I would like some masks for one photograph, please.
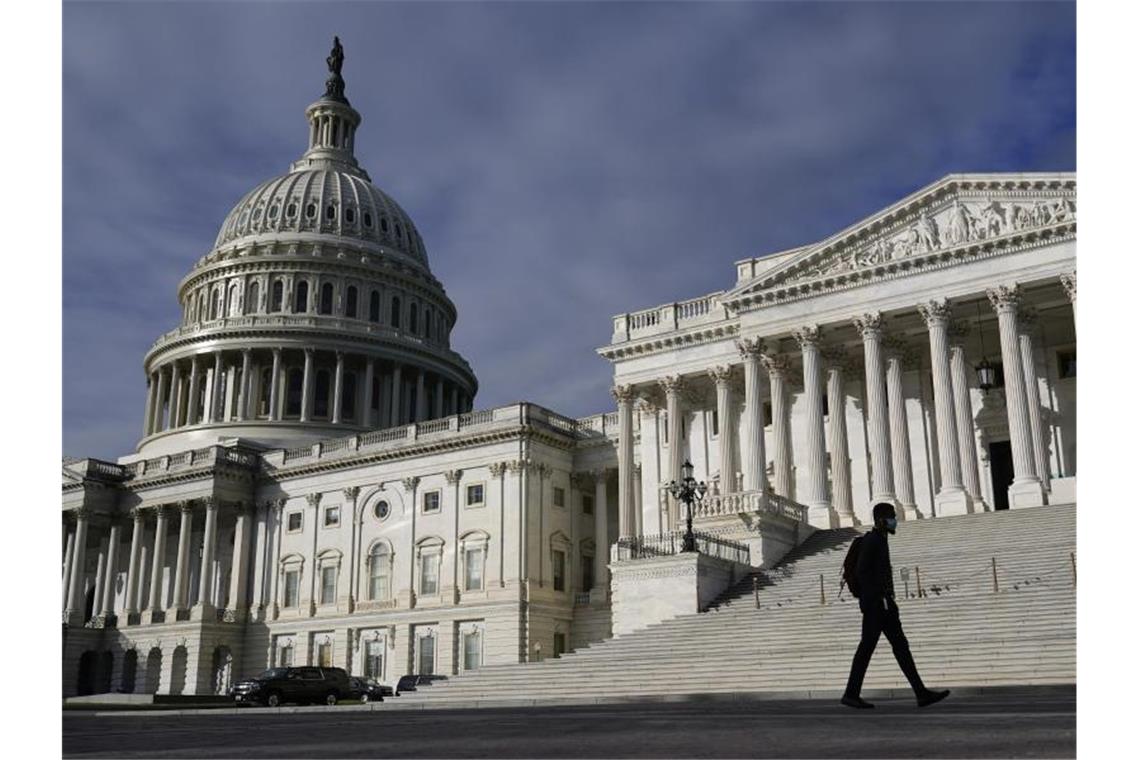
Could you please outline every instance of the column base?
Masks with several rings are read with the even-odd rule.
[[[214,606],[206,603],[200,603],[193,606],[189,611],[189,619],[193,621],[211,620],[215,619],[216,613]]]
[[[858,526],[858,520],[853,512],[845,514],[839,511],[836,516],[837,527],[846,528]]]
[[[808,505],[808,523],[813,527],[820,529],[831,529],[838,526],[838,521],[837,516],[834,511],[828,503]]]
[[[918,520],[922,517],[917,508],[916,504],[910,503],[912,504],[903,504],[899,513],[900,521],[913,521]]]
[[[944,490],[938,493],[935,500],[936,517],[969,514],[974,513],[974,505],[968,494],[963,490]]]
[[[160,624],[166,622],[166,612],[163,610],[151,610],[146,613],[146,619],[149,624]]]
[[[1039,479],[1012,483],[1008,490],[1009,509],[1025,508],[1046,505],[1047,499],[1045,491]]]

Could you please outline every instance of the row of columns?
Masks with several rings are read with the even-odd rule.
[[[821,528],[855,524],[845,414],[844,372],[848,362],[841,348],[822,346],[819,325],[807,325],[792,332],[801,350],[804,386],[806,470],[805,488],[797,500],[808,507],[810,523]],[[936,515],[972,513],[982,502],[968,365],[963,341],[969,330],[952,323],[951,301],[940,298],[916,306],[927,327],[938,447],[940,484],[935,500]],[[857,315],[852,321],[862,339],[872,503],[887,502],[896,506],[904,519],[918,518],[903,381],[904,368],[915,361],[910,347],[885,334],[881,313]],[[1005,395],[1014,463],[1014,482],[1010,489],[1010,507],[1045,504],[1049,481],[1044,423],[1041,418],[1032,333],[1032,312],[1022,308],[1021,289],[1015,284],[988,289],[985,293],[997,314],[1005,373]],[[759,337],[748,337],[736,342],[744,365],[744,422],[740,456],[744,491],[768,491],[761,394],[761,365],[768,374],[774,440],[772,492],[792,498],[791,439],[786,357],[769,352]],[[628,384],[613,389],[619,412],[619,509],[623,538],[634,521],[628,514],[636,500],[628,490],[633,466],[632,417],[635,389]],[[722,491],[735,491],[736,458],[730,431],[734,429],[730,367],[715,367],[708,372],[716,385]],[[669,375],[658,382],[665,396],[670,448],[662,483],[680,479],[683,453],[680,402],[683,379]],[[830,411],[830,431],[825,431],[823,408],[825,387]],[[1075,307],[1075,274],[1064,284]],[[828,466],[831,471],[831,490],[828,486]]]
[[[204,356],[191,358],[189,374],[183,373],[179,361],[154,369],[148,380],[148,394],[144,422],[144,435],[148,436],[184,426],[231,421],[229,409],[236,406],[232,421],[255,419],[282,420],[285,405],[283,395],[286,377],[280,348],[272,351],[269,388],[260,387],[263,363],[254,361],[252,349],[241,349],[241,363],[226,362],[221,351],[213,352],[212,365]],[[357,391],[363,407],[352,415],[365,427],[393,427],[471,410],[471,399],[465,389],[439,375],[414,366],[392,363],[386,382],[391,400],[386,410],[380,399],[373,399],[374,379],[379,371],[375,357],[363,356],[363,388]],[[302,396],[299,420],[307,423],[314,418],[315,349],[303,349]],[[344,352],[335,352],[331,389],[332,401],[329,418],[334,425],[343,422],[345,362]],[[262,418],[257,412],[258,401],[268,393],[268,415]],[[404,378],[409,372],[414,376],[414,395]],[[429,407],[427,390],[433,389],[433,402]],[[205,383],[205,397],[200,411],[202,383]]]

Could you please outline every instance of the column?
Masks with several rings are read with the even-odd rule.
[[[832,483],[832,502],[839,527],[852,527],[856,525],[852,499],[849,450],[846,423],[846,401],[844,367],[848,358],[841,349],[833,348],[823,354],[828,374],[827,385],[829,416],[829,442]]]
[[[427,416],[427,408],[425,392],[425,370],[419,369],[416,374],[416,397],[414,415],[415,413],[415,421],[418,422],[425,420]]]
[[[73,558],[75,534],[71,529],[65,516],[64,527],[66,534],[66,543],[64,553],[64,561],[62,581],[62,599],[63,609],[66,610],[70,591],[71,574],[73,565]]]
[[[619,426],[618,456],[619,472],[619,538],[633,537],[636,522],[635,511],[635,499],[633,475],[634,458],[633,435],[633,410],[634,390],[632,385],[617,385],[612,390],[612,394],[618,406]]]
[[[151,433],[157,433],[162,432],[165,428],[164,423],[166,418],[165,407],[165,402],[167,391],[167,375],[163,368],[159,368],[158,373],[159,382],[156,400],[155,411],[153,419],[154,426]]]
[[[272,365],[270,383],[269,418],[272,422],[280,420],[279,398],[280,394],[281,356],[281,349],[275,348],[272,351]]]
[[[442,377],[437,377],[435,388],[434,401],[434,417],[438,419],[444,417],[444,383]]]
[[[793,498],[793,493],[791,462],[791,445],[788,407],[785,387],[786,383],[787,363],[784,357],[773,354],[766,354],[763,358],[763,362],[768,372],[769,378],[774,440],[774,454],[773,459],[774,467],[773,488],[774,492],[786,498]]]
[[[951,378],[953,390],[958,447],[964,488],[974,504],[984,510],[984,500],[982,494],[978,468],[977,443],[972,405],[968,364],[966,360],[964,341],[968,334],[968,327],[960,323],[950,329],[951,346],[950,350]]]
[[[271,503],[267,503],[252,506],[253,514],[257,519],[253,526],[254,538],[254,546],[251,566],[253,574],[252,597],[249,601],[249,618],[260,620],[265,603],[266,592],[265,587],[266,576],[269,571],[268,564],[270,517],[272,509]],[[231,591],[231,601],[236,597]]]
[[[1037,323],[1036,311],[1023,307],[1019,312],[1019,346],[1026,389],[1027,406],[1036,470],[1045,491],[1049,491],[1051,486],[1047,454],[1044,424],[1042,420],[1040,396],[1036,370],[1032,332]]]
[[[103,608],[103,590],[105,582],[106,560],[106,549],[104,545],[100,545],[97,552],[96,563],[96,571],[93,590],[92,619],[98,618],[102,616]]]
[[[682,464],[684,460],[684,443],[682,439],[682,414],[680,400],[680,393],[682,386],[681,376],[667,376],[659,382],[664,391],[666,398],[667,432],[669,447],[669,456],[667,468],[661,479],[666,483],[680,480]],[[676,499],[670,494],[669,499],[670,528],[676,527],[680,514],[680,510]]]
[[[172,429],[178,427],[179,397],[180,371],[179,363],[175,361],[171,363],[170,398],[167,413],[167,428]]]
[[[193,507],[190,501],[179,502],[180,520],[179,539],[176,560],[174,583],[173,607],[176,611],[186,609],[188,602],[189,555],[193,517]]]
[[[948,341],[948,326],[951,313],[949,300],[943,299],[920,304],[918,308],[928,326],[934,392],[935,410],[941,481],[939,491],[935,498],[936,516],[971,513],[974,506],[962,484],[953,398]]]
[[[634,511],[634,532],[635,536],[640,536],[644,535],[643,528],[642,478],[642,469],[641,464],[635,464],[633,471]]]
[[[213,354],[215,360],[212,379],[210,385],[207,415],[207,423],[213,423],[219,421],[219,408],[221,401],[219,397],[219,390],[223,370],[222,363],[222,353],[218,351]]]
[[[88,527],[91,514],[89,509],[81,507],[72,511],[75,516],[76,520],[68,596],[65,612],[65,618],[71,625],[80,625],[84,622],[82,618],[84,610],[84,588],[86,557],[86,547]]]
[[[595,553],[594,562],[594,587],[591,591],[592,601],[605,601],[609,589],[608,568],[609,549],[610,545],[608,534],[608,515],[606,477],[606,470],[600,469],[594,472],[595,487],[594,510]]]
[[[120,521],[113,517],[110,524],[106,566],[104,572],[104,586],[102,606],[102,611],[105,617],[114,618],[114,602],[118,563],[118,549],[121,538],[120,533]]]
[[[903,386],[903,365],[907,349],[900,341],[891,339],[885,342],[887,361],[886,373],[889,419],[890,443],[895,490],[901,510],[900,519],[911,520],[920,518],[915,501],[908,421]]]
[[[763,342],[759,338],[737,340],[737,347],[744,362],[745,390],[744,414],[746,418],[745,437],[740,448],[744,491],[767,491],[764,417],[760,389],[761,356],[765,348]]]
[[[124,613],[128,616],[139,613],[138,596],[140,565],[140,561],[145,525],[143,511],[136,507],[131,512],[133,526],[126,587],[126,600],[124,606]]]
[[[717,401],[718,431],[718,450],[720,462],[720,483],[721,493],[725,494],[737,492],[736,475],[737,470],[732,438],[733,422],[733,402],[730,382],[732,369],[728,364],[711,368],[708,373],[715,384]]]
[[[249,396],[249,390],[251,386],[250,376],[251,356],[251,350],[247,348],[242,350],[241,378],[238,393],[237,409],[236,420],[242,421],[247,420]]]
[[[364,385],[364,406],[362,418],[366,428],[377,427],[373,413],[374,395],[373,396],[374,368],[375,360],[370,357],[366,357],[366,363]]]
[[[395,427],[404,424],[402,412],[402,391],[401,368],[400,364],[395,364],[391,377],[391,390],[390,427]]]
[[[191,358],[191,367],[188,394],[186,425],[193,425],[199,423],[199,384],[201,380],[199,373],[199,368],[198,357]]]
[[[161,505],[155,509],[156,521],[153,552],[149,608],[153,620],[163,612],[162,606],[162,583],[164,570],[167,529],[168,508]]]
[[[313,364],[313,349],[304,349],[304,362],[302,392],[302,404],[300,420],[302,422],[310,421],[312,406]]]
[[[1011,508],[1016,508],[1041,505],[1045,503],[1044,490],[1037,473],[1029,419],[1027,394],[1018,336],[1017,313],[1022,298],[1018,285],[1001,286],[987,290],[987,295],[998,315],[1004,377],[1004,386],[1014,468],[1014,481],[1009,490],[1009,503]]]
[[[876,312],[862,315],[852,320],[863,340],[867,396],[867,413],[872,479],[872,492],[871,505],[882,502],[898,506],[894,488],[889,435],[887,400],[885,391],[884,370],[881,347],[882,337],[882,315]],[[866,516],[870,521],[870,507]]]
[[[211,497],[204,500],[206,514],[205,519],[203,547],[199,576],[198,599],[197,608],[204,613],[214,607],[213,600],[211,596],[214,559],[216,551],[217,520],[218,504],[217,500]]]
[[[807,414],[805,437],[807,453],[807,488],[800,501],[809,507],[809,523],[815,527],[825,529],[833,528],[837,523],[833,516],[827,490],[827,466],[823,414],[823,385],[820,350],[820,328],[816,325],[807,325],[796,330],[793,334],[801,349],[803,366],[804,396]]]
[[[343,352],[337,351],[335,355],[334,387],[333,398],[333,406],[331,418],[332,423],[336,424],[341,422],[341,415],[343,388],[344,357]]]
[[[1068,296],[1071,302],[1073,310],[1074,322],[1076,319],[1076,310],[1077,290],[1076,271],[1069,274],[1060,275],[1060,281]]]
[[[146,406],[144,412],[144,436],[149,436],[152,432],[155,404],[157,396],[157,380],[153,373],[147,377],[147,384],[148,390]]]

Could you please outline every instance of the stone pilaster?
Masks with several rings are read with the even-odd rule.
[[[164,611],[162,607],[162,585],[164,570],[168,523],[168,509],[161,505],[155,509],[156,521],[151,566],[152,571],[151,575],[150,596],[148,607],[152,622],[161,622]]]
[[[171,363],[170,400],[167,412],[167,429],[173,429],[179,427],[180,383],[180,367],[177,361]]]
[[[741,444],[741,458],[744,491],[767,491],[767,485],[763,404],[761,398],[761,357],[766,347],[760,339],[741,339],[736,344],[743,360],[745,381],[745,396],[744,413],[746,418],[745,437]]]
[[[213,588],[213,569],[216,547],[218,501],[210,496],[204,500],[205,516],[203,547],[199,577],[198,597],[196,611],[199,615],[206,615],[215,608],[214,601],[211,597]]]
[[[84,613],[84,584],[86,573],[86,550],[87,536],[91,514],[90,510],[86,508],[72,510],[76,520],[75,536],[73,548],[69,588],[64,620],[72,625],[82,625]]]
[[[251,349],[246,348],[241,350],[242,356],[241,377],[238,394],[237,409],[236,420],[241,421],[246,420],[248,416],[249,396],[249,389],[252,387],[250,375],[251,367]]]
[[[375,360],[368,356],[366,359],[364,385],[364,407],[362,411],[361,417],[366,428],[371,428],[377,425],[373,413],[373,406],[376,401],[373,394],[373,390],[375,367]]]
[[[276,421],[280,419],[280,413],[279,402],[281,379],[281,349],[275,348],[272,351],[272,363],[270,383],[269,414],[270,421]]]
[[[152,418],[153,426],[151,433],[155,433],[162,432],[165,428],[165,405],[168,385],[167,384],[167,374],[164,368],[158,368],[158,388],[155,403],[155,410]]]
[[[221,386],[223,369],[223,360],[221,351],[217,351],[213,354],[215,360],[213,374],[210,384],[209,400],[207,414],[207,422],[212,423],[224,419],[224,415],[219,413],[219,408],[222,404],[223,399],[219,391]]]
[[[867,415],[872,483],[871,505],[881,502],[899,506],[894,487],[893,469],[889,434],[888,407],[885,389],[885,376],[882,352],[883,327],[881,314],[877,312],[862,315],[852,320],[863,340],[867,398]]]
[[[948,337],[951,307],[947,298],[919,304],[918,310],[928,326],[941,480],[940,487],[935,499],[936,516],[942,516],[969,513],[973,511],[973,503],[962,484],[961,468],[953,398]]]
[[[140,563],[145,527],[145,513],[140,509],[136,507],[131,512],[133,526],[126,587],[126,596],[124,611],[128,617],[138,613],[138,590],[140,583]]]
[[[198,424],[200,415],[199,400],[199,385],[202,379],[200,374],[198,358],[194,356],[191,360],[190,378],[188,388],[187,412],[185,424],[190,425]]]
[[[803,367],[804,395],[807,417],[805,428],[805,441],[807,453],[807,489],[798,501],[808,506],[809,523],[815,527],[825,529],[836,527],[838,523],[832,510],[827,487],[827,465],[823,413],[823,383],[820,348],[820,329],[816,324],[798,328],[793,334],[801,349]]]
[[[174,587],[173,607],[177,612],[188,608],[189,557],[193,515],[193,504],[187,500],[178,504],[180,515],[179,539],[176,560]]]

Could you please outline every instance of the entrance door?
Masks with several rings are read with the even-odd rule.
[[[1005,510],[1009,508],[1008,489],[1013,482],[1014,476],[1011,445],[1009,441],[991,442],[989,446],[990,467],[994,497],[994,510]]]

